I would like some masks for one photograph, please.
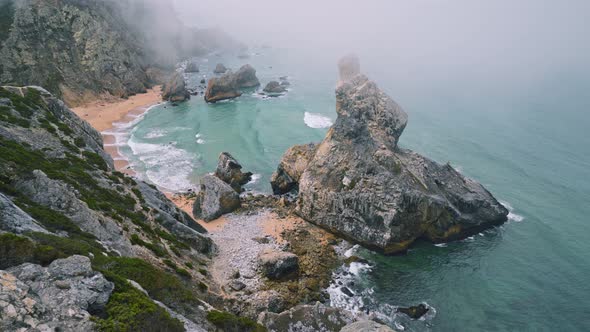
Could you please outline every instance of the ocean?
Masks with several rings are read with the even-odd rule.
[[[429,74],[426,69],[395,68],[395,59],[361,58],[363,71],[405,109],[410,120],[399,144],[443,163],[449,162],[462,173],[479,181],[510,209],[509,221],[504,225],[481,233],[465,240],[441,245],[418,243],[404,256],[385,256],[360,248],[352,250],[371,261],[368,265],[355,263],[336,272],[334,286],[329,289],[333,305],[372,313],[391,326],[406,331],[590,331],[590,152],[590,101],[587,97],[590,80],[576,71],[549,73],[538,80],[524,81],[474,78],[467,75]],[[262,85],[286,75],[292,86],[284,96],[269,99],[252,90],[235,100],[206,104],[201,95],[175,107],[165,104],[156,106],[135,121],[119,127],[120,149],[140,175],[168,191],[182,191],[194,187],[201,175],[215,171],[218,155],[223,151],[231,152],[255,178],[246,188],[254,192],[270,193],[269,179],[285,150],[295,144],[321,141],[336,117],[334,89],[337,78],[336,58],[282,49],[254,49],[249,59],[240,59],[233,55],[212,55],[197,59],[202,72],[186,75],[190,86],[196,86],[203,75],[211,76],[218,61],[235,70],[247,62],[256,68]],[[420,320],[413,321],[395,312],[398,306],[413,305],[426,302],[431,311]],[[339,292],[338,282],[346,285],[356,295],[350,298]]]

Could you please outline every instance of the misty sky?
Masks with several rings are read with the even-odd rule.
[[[490,82],[490,88],[535,82],[561,75],[590,77],[590,0],[490,0],[486,1],[478,0],[306,0],[292,1],[270,0],[212,0],[208,1],[174,0],[179,14],[187,24],[202,27],[218,26],[249,45],[267,44],[304,50],[317,57],[323,56],[335,60],[341,55],[352,52],[359,54],[365,68],[384,75],[412,76],[443,80],[447,77],[464,76],[466,81]]]

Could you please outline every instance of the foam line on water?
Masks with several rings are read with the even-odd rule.
[[[305,112],[304,115],[304,121],[307,126],[314,129],[327,128],[333,125],[331,118],[330,120],[330,118],[320,114],[315,113]]]

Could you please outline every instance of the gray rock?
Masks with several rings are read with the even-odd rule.
[[[256,71],[251,65],[247,64],[239,69],[235,74],[235,79],[237,88],[252,88],[257,87],[261,84],[256,76]]]
[[[314,156],[317,148],[317,144],[311,143],[310,144],[298,145],[292,147],[287,150],[282,157],[278,167],[271,177],[271,185],[274,194],[284,194],[298,188],[298,183],[301,176]]]
[[[262,274],[270,279],[279,279],[290,276],[297,272],[299,267],[297,255],[288,252],[272,250],[273,249],[266,249],[259,254],[258,259],[258,263]]]
[[[389,327],[370,320],[361,320],[348,325],[347,325],[340,330],[340,332],[394,332],[394,330]]]
[[[398,147],[397,143],[407,123],[407,114],[373,82],[359,72],[358,59],[348,58],[340,62],[341,80],[336,92],[338,118],[324,140],[316,148],[313,156],[298,181],[299,189],[296,211],[303,218],[342,236],[374,249],[389,253],[404,251],[416,238],[425,238],[435,242],[449,241],[466,237],[488,227],[506,222],[508,212],[483,186],[465,177],[448,165],[441,165],[415,153]],[[290,171],[300,159],[290,157],[283,160],[273,179],[277,193],[283,192],[297,182]]]
[[[230,213],[240,207],[240,201],[238,193],[230,186],[217,177],[212,175],[205,175],[200,182],[200,190],[194,203],[193,209],[193,213],[195,217],[202,219],[206,221],[210,221],[215,219],[226,213]]]
[[[210,103],[214,103],[218,101],[235,98],[241,96],[242,94],[238,89],[236,83],[235,74],[231,73],[227,73],[220,77],[214,77],[209,79],[206,91],[204,97],[205,101]]]
[[[167,101],[174,102],[181,102],[190,99],[190,94],[186,88],[185,82],[184,78],[181,73],[175,72],[169,81],[163,86],[162,91],[162,98]]]
[[[4,194],[0,193],[0,231],[10,232],[20,234],[27,232],[35,232],[50,233],[44,228],[38,222],[18,207],[7,197]]]
[[[139,188],[145,200],[157,213],[157,221],[173,235],[186,242],[193,248],[202,253],[209,254],[214,251],[214,244],[210,237],[206,234],[208,232],[190,216],[185,212],[180,209],[161,192],[142,181],[138,181]]]
[[[246,286],[243,282],[242,282],[238,280],[233,280],[228,283],[228,287],[235,291],[240,291],[247,287]]]
[[[252,178],[252,173],[250,172],[242,173],[242,166],[232,155],[227,152],[222,152],[219,157],[215,175],[223,181],[227,183],[239,193],[243,191],[242,186],[249,182]]]
[[[86,331],[95,329],[90,314],[104,309],[114,288],[113,284],[105,279],[102,274],[92,271],[89,258],[82,256],[72,256],[65,259],[56,260],[47,268],[28,263],[0,272],[0,331],[19,331],[23,329],[34,331]]]
[[[199,71],[199,67],[197,63],[193,61],[190,61],[187,65],[185,69],[185,72],[188,73],[198,73]]]
[[[269,332],[280,332],[284,331],[301,332],[328,332],[339,331],[344,327],[354,322],[356,318],[352,313],[342,309],[329,307],[318,302],[314,305],[300,305],[279,314],[267,312],[261,313],[258,318],[258,322],[266,327]]]
[[[265,92],[269,94],[281,94],[287,91],[285,87],[283,84],[276,81],[272,81],[267,84],[263,90]]]
[[[27,196],[30,200],[54,210],[62,213],[68,217],[84,231],[92,234],[105,245],[116,250],[122,254],[128,256],[133,254],[132,247],[130,242],[123,233],[120,225],[113,220],[104,216],[100,213],[89,208],[87,204],[78,198],[74,189],[69,185],[57,180],[50,179],[46,174],[39,170],[34,170],[31,176],[18,181],[16,186],[21,193]]]
[[[213,72],[216,74],[222,74],[226,72],[228,69],[223,65],[224,64],[218,63],[215,68]]]

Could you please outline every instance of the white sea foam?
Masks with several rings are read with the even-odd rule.
[[[258,182],[261,179],[262,175],[260,174],[252,174],[251,179],[246,185],[254,184]]]
[[[156,128],[147,133],[147,134],[143,137],[148,139],[157,138],[163,137],[167,135],[167,133],[165,130]]]
[[[507,202],[503,201],[500,201],[500,202],[509,212],[507,217],[509,221],[521,222],[525,219],[524,216],[517,214],[514,212],[514,208]]]
[[[323,115],[314,113],[306,112],[305,111],[304,117],[304,121],[307,126],[311,128],[317,129],[322,128],[327,128],[331,126],[333,124],[331,119]]]
[[[132,151],[133,155],[139,159],[145,166],[147,170],[146,175],[149,180],[160,187],[173,191],[181,191],[191,187],[189,177],[192,171],[192,159],[190,154],[186,151],[175,147],[175,141],[168,144],[160,144],[142,143],[136,142],[132,136],[128,143]]]
[[[447,247],[447,243],[441,243],[437,244],[434,244],[434,246],[442,248]]]

